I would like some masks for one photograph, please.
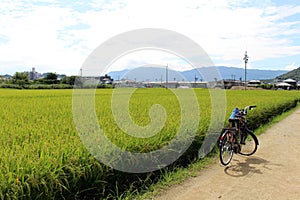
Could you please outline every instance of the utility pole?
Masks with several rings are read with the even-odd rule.
[[[166,65],[166,89],[168,89],[168,65]]]
[[[195,73],[195,79],[194,77],[195,83],[196,83],[198,79],[197,75]]]
[[[245,54],[243,59],[245,63],[245,70],[244,79],[245,77],[244,84],[244,90],[246,90],[246,84],[247,78],[246,77],[247,73],[246,69],[248,68],[246,68],[249,58],[247,54],[247,51],[245,51]]]

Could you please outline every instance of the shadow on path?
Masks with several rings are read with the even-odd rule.
[[[237,163],[232,164],[231,166],[227,166],[224,170],[225,173],[230,176],[235,177],[242,177],[251,174],[263,174],[263,171],[267,169],[268,170],[272,170],[271,166],[283,166],[280,164],[274,164],[262,158],[255,156],[251,156],[253,157],[248,157],[243,161],[242,162],[238,160],[234,159],[233,160]]]

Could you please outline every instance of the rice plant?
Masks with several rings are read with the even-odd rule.
[[[12,90],[0,89],[0,199],[42,199],[95,197],[104,198],[116,193],[116,185],[123,185],[125,189],[143,177],[148,180],[150,175],[137,176],[115,170],[99,162],[91,155],[83,144],[78,134],[72,115],[72,90]],[[170,90],[162,89],[137,89],[130,99],[129,112],[134,123],[140,126],[147,126],[151,121],[149,111],[152,105],[159,104],[164,108],[167,117],[163,127],[154,137],[144,138],[136,138],[127,134],[117,124],[111,110],[111,101],[113,90],[109,89],[98,90],[95,95],[95,110],[99,124],[107,138],[121,148],[134,152],[149,152],[161,148],[174,138],[180,125],[181,115],[180,106],[176,97]],[[227,105],[226,112],[228,117],[233,107],[243,107],[250,104],[257,105],[257,109],[249,115],[249,122],[253,121],[252,125],[255,129],[262,124],[267,122],[270,118],[295,106],[300,98],[300,93],[296,91],[226,91]],[[200,120],[196,140],[203,140],[210,122],[211,104],[209,93],[207,89],[195,89],[199,106]]]

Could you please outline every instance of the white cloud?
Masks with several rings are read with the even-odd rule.
[[[24,70],[33,66],[42,71],[54,70],[58,72],[63,71],[69,74],[77,72],[86,57],[100,44],[113,36],[126,31],[139,28],[163,28],[179,32],[191,38],[204,48],[217,65],[222,64],[233,66],[243,66],[242,58],[245,50],[249,51],[251,65],[256,68],[254,62],[272,58],[277,58],[300,54],[300,46],[294,45],[291,37],[299,34],[299,20],[288,21],[287,18],[300,13],[300,6],[292,6],[288,5],[277,7],[269,0],[260,1],[238,0],[189,0],[185,1],[175,0],[155,0],[149,1],[133,0],[99,1],[95,0],[86,2],[86,8],[93,7],[79,13],[77,4],[63,6],[63,1],[56,2],[44,1],[52,4],[46,6],[40,5],[24,1],[0,1],[0,34],[7,39],[5,43],[0,43],[0,71],[8,71],[7,67],[19,67],[24,66]],[[139,56],[139,63],[144,63],[140,58],[153,62],[173,60],[167,56],[163,57],[152,54],[154,59]],[[85,24],[86,28],[78,28]],[[130,59],[125,62],[130,63]]]
[[[164,67],[164,66],[168,65],[170,69],[176,70],[180,71],[193,69],[193,67],[188,63],[184,60],[176,55],[170,53],[165,51],[159,50],[152,50],[146,49],[148,50],[140,50],[131,52],[125,55],[124,55],[113,63],[112,64],[109,70],[110,71],[114,71],[126,69],[131,69],[139,67],[148,66],[148,67],[152,65],[155,66],[160,66]]]
[[[299,68],[294,64],[296,63],[291,63],[293,64],[290,64],[284,67],[284,70],[289,70],[289,71]]]
[[[80,65],[83,61],[80,57],[79,52],[64,47],[70,42],[67,37],[64,41],[58,39],[58,32],[62,30],[66,27],[76,23],[76,19],[73,18],[71,10],[63,8],[49,7],[40,7],[33,10],[29,13],[23,13],[21,18],[13,16],[6,16],[5,25],[0,28],[1,32],[9,38],[9,42],[4,45],[0,46],[1,61],[0,69],[11,67],[19,67],[23,64],[23,70],[28,70],[32,67],[37,67],[37,69],[44,71],[52,70],[57,71],[71,71],[72,66],[75,69],[80,67]],[[11,66],[3,66],[8,63],[11,63]]]

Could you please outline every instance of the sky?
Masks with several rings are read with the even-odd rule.
[[[209,56],[216,66],[244,67],[243,57],[246,50],[249,57],[248,67],[254,69],[291,70],[300,67],[300,4],[298,0],[167,0],[123,0],[36,0],[0,0],[0,75],[13,74],[17,71],[30,71],[33,66],[39,73],[54,72],[59,74],[74,75],[79,74],[80,69],[87,58],[100,44],[119,34],[136,29],[147,28],[157,28],[171,30],[186,36],[201,46]],[[178,66],[182,70],[190,68],[186,62],[172,54],[156,50],[137,50],[115,60],[108,70],[120,70],[150,64]]]

